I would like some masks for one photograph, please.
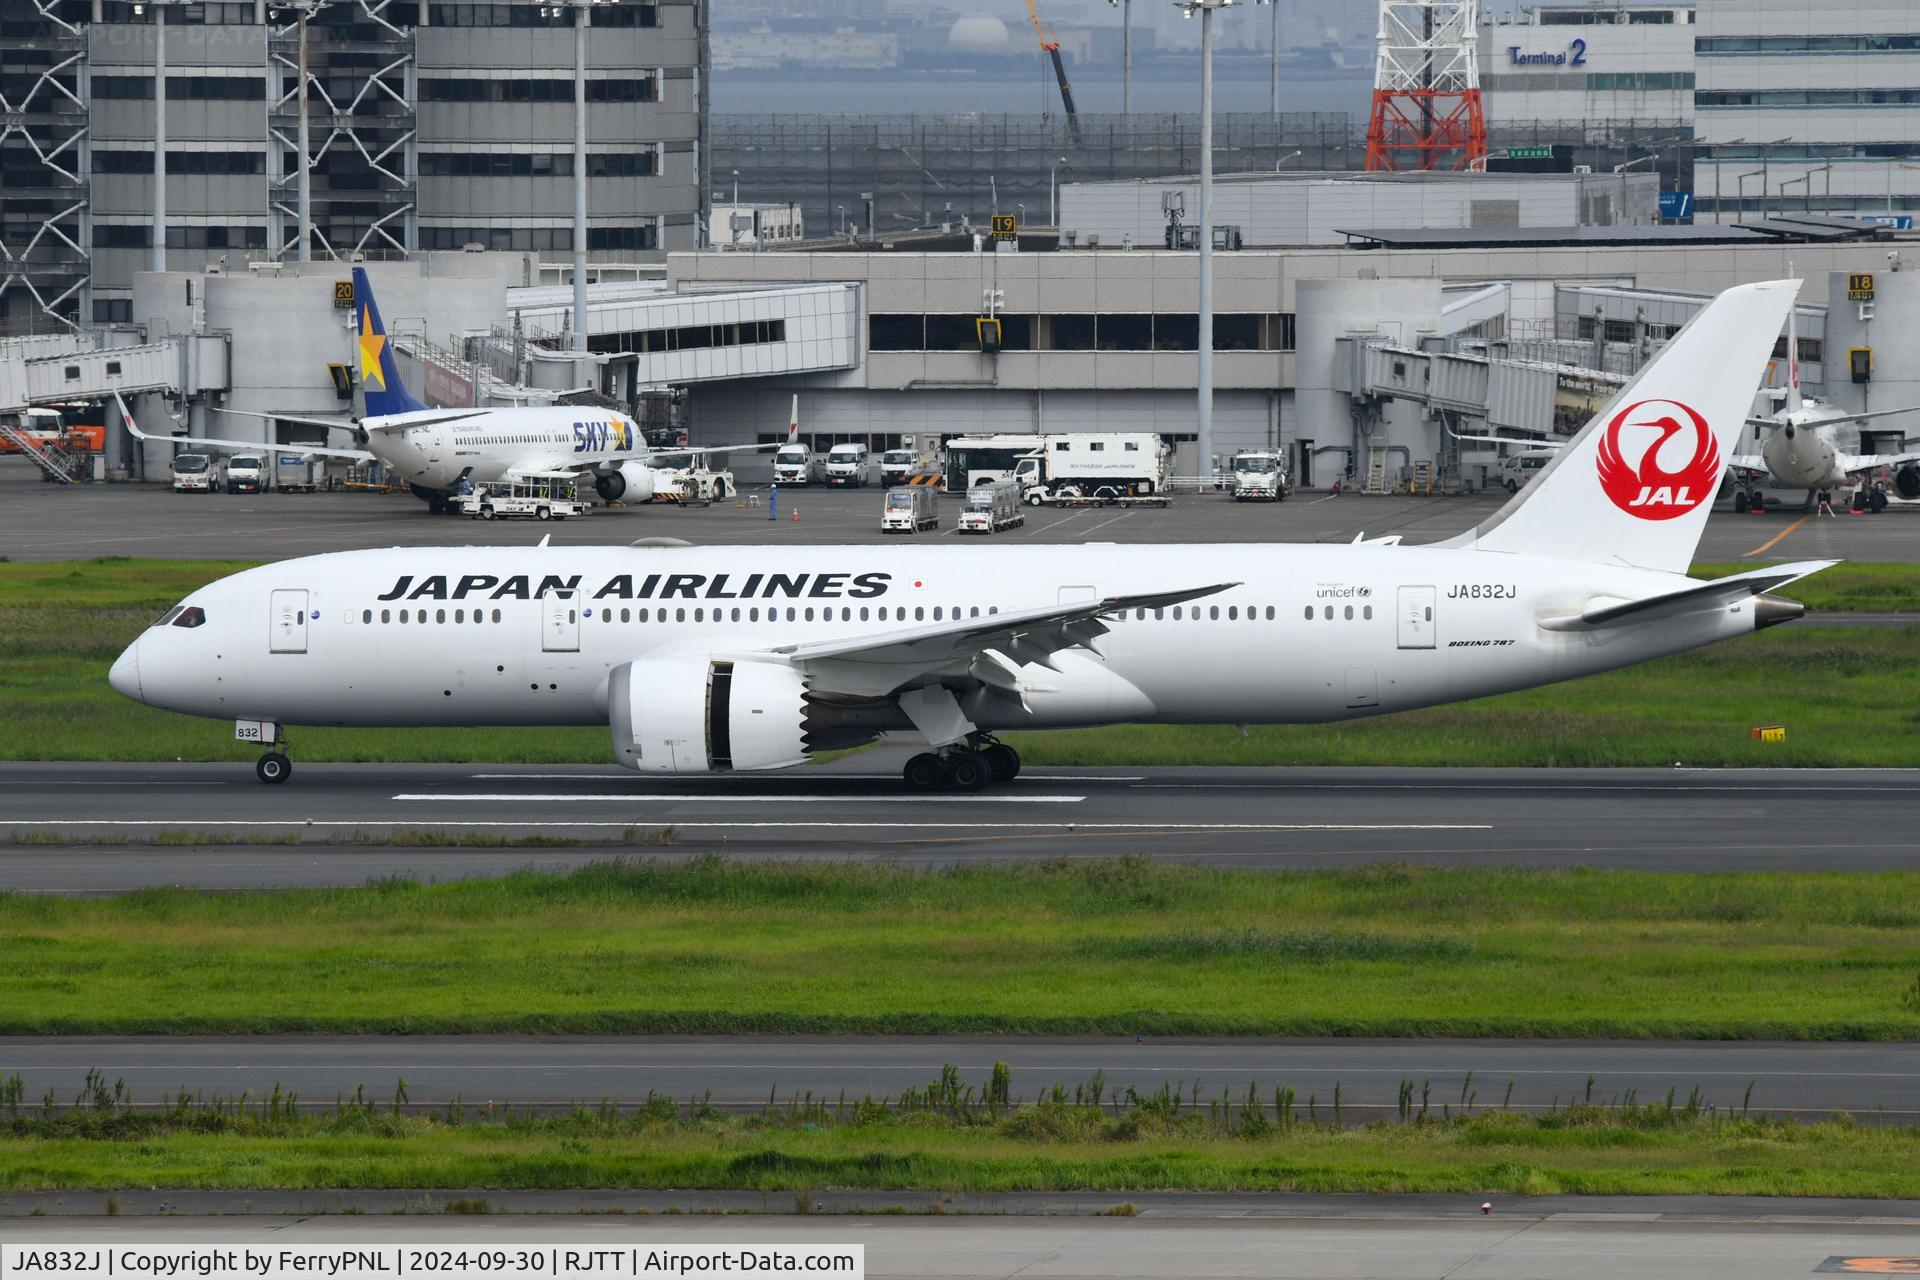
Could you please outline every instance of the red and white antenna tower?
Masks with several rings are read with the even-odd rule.
[[[1366,170],[1395,171],[1469,168],[1486,156],[1486,133],[1477,66],[1477,0],[1380,0],[1376,79],[1369,124]]]

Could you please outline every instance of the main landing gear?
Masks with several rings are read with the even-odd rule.
[[[989,786],[1012,781],[1020,772],[1020,758],[1013,748],[984,735],[978,735],[938,753],[927,752],[914,755],[903,768],[903,777],[911,790],[930,791],[943,788],[959,791],[979,791]]]

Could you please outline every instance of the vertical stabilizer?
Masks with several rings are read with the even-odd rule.
[[[797,393],[793,396],[790,414],[789,432],[787,439],[788,445],[797,442],[799,428],[798,409],[798,398]]]
[[[413,397],[403,385],[365,269],[355,266],[353,273],[355,306],[357,314],[356,335],[358,376],[363,390],[366,417],[375,418],[423,410],[428,407]]]
[[[1802,391],[1800,358],[1797,335],[1797,306],[1789,309],[1787,334],[1788,388],[1784,405],[1790,418],[1800,412],[1804,406]]]
[[[1757,283],[1728,289],[1708,305],[1518,494],[1485,523],[1446,546],[1684,573],[1690,564],[1726,468],[1799,289],[1798,280]]]

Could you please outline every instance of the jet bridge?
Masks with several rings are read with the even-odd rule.
[[[160,392],[180,396],[207,390],[225,390],[228,385],[228,351],[226,335],[185,335],[127,346],[101,346],[98,341],[111,335],[81,333],[0,340],[0,414],[16,413],[31,406],[78,401],[103,400],[117,393],[128,396],[144,392]]]

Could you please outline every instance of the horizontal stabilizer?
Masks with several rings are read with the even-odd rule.
[[[1607,603],[1596,602],[1580,614],[1544,619],[1539,624],[1543,630],[1567,632],[1595,630],[1652,621],[1727,607],[1785,586],[1839,562],[1835,561],[1813,561],[1776,566],[1706,582],[1697,582],[1687,588],[1639,600]],[[1778,615],[1769,621],[1784,621],[1790,618]]]

